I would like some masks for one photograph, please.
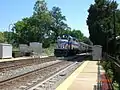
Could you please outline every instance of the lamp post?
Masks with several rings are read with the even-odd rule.
[[[10,25],[9,23],[8,31],[10,31],[10,26],[13,26],[12,22]]]
[[[13,27],[14,24],[10,23],[12,24],[9,24],[8,29],[8,44],[10,41],[10,37],[11,33],[10,35],[11,27],[10,29],[11,25]]]

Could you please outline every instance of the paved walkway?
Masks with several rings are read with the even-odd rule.
[[[97,76],[98,70],[97,61],[86,61],[76,70],[74,71],[76,72],[74,72],[61,84],[55,89],[57,90],[94,90],[94,84],[98,83],[97,82]]]

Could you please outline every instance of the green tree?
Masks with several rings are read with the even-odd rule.
[[[6,40],[6,39],[3,32],[0,32],[0,43],[4,43]]]
[[[43,13],[47,11],[47,2],[46,4],[45,0],[37,0],[35,3],[33,10],[34,8],[34,14],[39,14]]]
[[[28,35],[28,31],[29,33],[28,29],[29,25],[28,27],[27,20],[28,22],[29,18],[26,18],[22,19],[22,21],[17,21],[19,22],[15,23],[13,28],[15,33],[14,33],[13,37],[16,43],[21,44],[21,43],[25,44],[29,43],[28,38],[29,38]]]
[[[106,51],[106,43],[108,39],[108,38],[112,38],[113,32],[113,10],[117,9],[117,4],[116,2],[112,2],[108,0],[95,0],[95,4],[92,4],[89,9],[88,11],[89,13],[87,21],[87,23],[89,30],[90,35],[90,39],[93,43],[94,44],[101,45],[103,46],[103,50]]]
[[[83,42],[89,45],[93,45],[93,44],[89,38],[85,37],[83,37]]]
[[[43,43],[44,48],[45,48],[49,47],[51,43],[55,43],[56,40],[58,35],[67,34],[71,35],[71,36],[75,37],[80,40],[83,40],[83,35],[80,30],[71,30],[65,22],[66,20],[65,16],[63,15],[60,8],[58,7],[53,7],[52,10],[48,10],[47,6],[47,2],[46,4],[45,0],[37,0],[35,3],[33,10],[34,9],[33,15],[30,17],[23,18],[23,19],[14,24],[14,26],[12,30],[13,30],[12,35],[11,41],[14,43],[19,44],[29,44],[31,42],[39,42]],[[6,36],[7,38],[7,33]]]
[[[82,32],[79,30],[75,30],[75,29],[71,31],[70,35],[74,37],[75,37],[81,41],[82,41],[84,36]]]
[[[54,39],[58,38],[56,37],[59,36],[61,34],[62,34],[63,31],[68,28],[67,24],[65,23],[66,19],[64,15],[62,15],[61,9],[58,7],[53,7],[51,11],[50,12],[52,16],[53,20],[53,22],[51,26],[51,29],[54,33],[54,37],[55,35]]]
[[[35,31],[37,31],[36,36],[38,37],[38,41],[43,43],[47,43],[45,42],[47,37],[47,39],[51,38],[51,34],[52,30],[50,29],[52,22],[53,24],[53,19],[49,11],[50,10],[48,10],[46,5],[47,5],[45,1],[43,0],[37,0],[34,7],[34,12],[33,17],[35,20],[35,26],[37,30]],[[50,43],[51,41],[53,39],[50,39]]]
[[[28,18],[23,18],[20,22],[19,20],[16,24],[15,22],[14,29],[13,27],[15,34],[14,32],[14,36],[16,43],[26,43],[28,44],[30,42],[37,42],[46,43],[45,41],[48,37],[48,39],[51,38],[51,33],[52,29],[51,31],[50,27],[52,23],[52,17],[50,13],[47,9],[46,2],[43,0],[37,0],[34,7],[34,12],[32,16]]]
[[[65,35],[69,35],[76,38],[80,41],[83,41],[84,40],[84,36],[82,32],[79,30],[74,30],[76,29],[70,30],[72,29],[66,29],[68,30],[64,30],[62,33],[62,36],[64,34]]]
[[[15,43],[14,42],[13,37],[13,32],[9,32],[5,31],[4,33],[3,31],[4,38],[4,42],[11,44]]]

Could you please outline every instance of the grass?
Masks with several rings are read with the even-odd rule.
[[[19,51],[19,48],[17,47],[13,47],[13,50],[11,51]]]
[[[48,55],[49,56],[54,55],[55,44],[53,44],[48,48],[43,49],[43,55]]]

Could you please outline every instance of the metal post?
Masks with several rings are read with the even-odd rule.
[[[98,60],[98,81],[97,86],[97,90],[101,90],[101,82],[100,79],[101,81],[100,74],[100,60]]]
[[[106,32],[106,60],[108,56],[108,35],[107,37],[108,34]]]
[[[114,49],[115,59],[116,57],[116,27],[115,20],[116,22],[115,12],[115,8],[113,11],[113,30],[114,34],[113,32],[114,38]],[[112,1],[115,2],[114,0]]]
[[[10,41],[10,34],[11,36],[10,31],[11,29],[10,28],[11,24],[13,26],[12,22],[10,25],[9,23],[8,30],[8,44]]]
[[[119,90],[120,90],[120,81],[119,83]]]

